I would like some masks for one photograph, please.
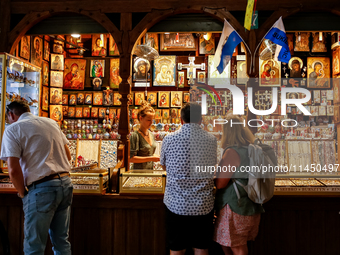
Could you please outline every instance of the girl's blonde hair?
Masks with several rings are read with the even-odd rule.
[[[145,117],[147,113],[155,114],[155,110],[154,109],[147,101],[143,101],[138,111],[137,117],[139,121],[141,116],[143,118]]]
[[[228,123],[223,125],[222,146],[224,149],[229,146],[235,146],[237,145],[239,147],[243,146],[247,146],[254,143],[255,139],[254,135],[252,133],[248,127],[249,126],[245,126],[242,124],[233,124],[231,127],[231,121],[234,123],[243,123],[244,121],[241,117],[235,116],[230,116],[225,119],[229,122]]]

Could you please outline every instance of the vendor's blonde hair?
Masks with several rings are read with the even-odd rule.
[[[147,114],[148,113],[155,114],[155,110],[154,109],[147,101],[143,101],[138,111],[137,117],[139,121],[141,116],[143,119]]]
[[[252,133],[248,127],[249,126],[245,126],[242,124],[233,124],[231,127],[231,121],[234,123],[243,123],[244,121],[245,120],[240,117],[236,116],[229,116],[225,119],[229,122],[228,123],[223,125],[222,146],[222,148],[225,148],[229,146],[236,146],[240,147],[243,146],[247,146],[254,143],[255,139],[254,135]]]

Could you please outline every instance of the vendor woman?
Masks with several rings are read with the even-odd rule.
[[[159,156],[154,154],[155,153],[156,145],[155,140],[153,134],[148,130],[152,124],[154,119],[155,111],[151,105],[144,101],[138,112],[137,116],[140,124],[139,130],[132,133],[130,139],[130,160],[133,164],[132,169],[153,169],[153,162],[157,162],[161,159]]]

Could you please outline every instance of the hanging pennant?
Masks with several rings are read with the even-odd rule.
[[[255,0],[248,0],[246,9],[246,13],[245,17],[244,26],[247,30],[250,30],[252,25],[252,21],[254,6]]]

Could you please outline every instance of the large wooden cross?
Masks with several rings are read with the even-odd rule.
[[[187,70],[187,74],[188,84],[190,85],[195,84],[194,78],[195,80],[196,78],[196,68],[204,71],[205,69],[205,63],[197,64],[194,63],[195,59],[195,57],[188,57],[189,61],[189,64],[186,64],[178,63],[178,70],[183,70],[181,69],[186,68]]]

